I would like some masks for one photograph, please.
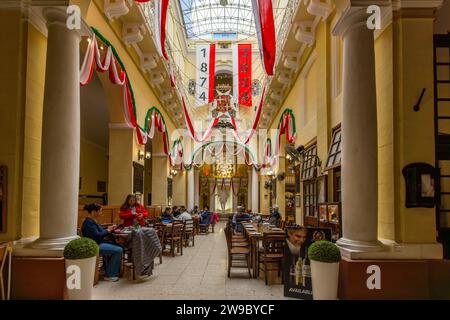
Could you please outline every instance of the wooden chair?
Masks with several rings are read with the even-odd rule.
[[[285,220],[281,220],[280,222],[280,226],[279,227],[283,230],[285,230],[286,226],[286,221]]]
[[[249,278],[251,278],[250,261],[250,250],[249,246],[243,247],[239,247],[233,246],[232,239],[232,230],[228,224],[225,229],[225,234],[227,242],[228,254],[228,277],[231,277],[231,267],[240,268],[247,268],[248,270]]]
[[[248,239],[242,234],[236,235],[235,235],[230,222],[227,222],[227,224],[226,228],[230,228],[229,229],[231,233],[231,238],[232,246],[235,247],[245,247],[249,245]]]
[[[281,276],[282,284],[283,282],[282,264],[284,248],[285,240],[286,236],[284,234],[276,233],[264,233],[262,243],[263,247],[263,251],[258,253],[258,277],[260,271],[264,271],[265,277],[265,284],[268,285],[268,271],[278,271],[278,276]],[[271,263],[273,268],[269,268]]]
[[[189,246],[190,241],[192,240],[192,246],[196,245],[195,244],[195,238],[194,221],[192,220],[186,220],[185,223],[185,228],[184,243],[185,247]]]
[[[133,264],[132,249],[128,247],[127,248],[123,248],[122,265],[122,270],[129,269],[132,275],[132,279],[135,280],[136,278],[134,263]]]
[[[160,262],[161,265],[162,263],[162,254],[165,248],[165,244],[164,246],[165,240],[165,231],[166,225],[161,223],[155,223],[154,226],[153,226],[157,233],[161,244],[162,248],[161,252],[159,256]]]
[[[206,219],[206,223],[204,224],[201,223],[199,224],[200,230],[199,234],[209,234],[209,229],[211,217],[211,215],[210,213]]]
[[[181,253],[182,256],[183,254],[183,239],[184,223],[180,224],[180,223],[173,222],[171,226],[170,227],[166,227],[164,237],[164,247],[169,244],[170,248],[170,253],[173,258],[175,255],[175,248],[177,249],[177,253]]]
[[[10,300],[11,284],[11,274],[12,252],[12,247],[9,243],[5,243],[0,245],[0,280],[1,300]],[[7,275],[7,279],[6,294],[5,291],[5,282],[3,277],[5,273],[5,265],[8,265],[6,275]]]

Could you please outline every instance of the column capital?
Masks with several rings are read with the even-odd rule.
[[[86,23],[79,15],[80,23],[80,29],[69,29],[67,26],[67,21],[72,16],[68,12],[68,6],[64,6],[36,6],[36,10],[41,11],[43,17],[46,21],[47,28],[54,26],[58,26],[62,27],[67,28],[68,31],[72,31],[76,32],[78,36],[89,35],[92,33],[89,26]]]
[[[348,31],[363,27],[363,28],[367,28],[367,20],[369,16],[367,12],[368,7],[374,5],[381,7],[386,7],[390,5],[390,2],[385,0],[345,0],[336,4],[337,6],[337,11],[340,12],[340,16],[334,27],[332,32],[334,36],[341,36],[345,35]]]

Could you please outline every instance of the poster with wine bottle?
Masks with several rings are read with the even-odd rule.
[[[308,247],[315,241],[324,240],[331,241],[331,228],[318,228],[295,226],[286,228],[286,244],[284,248],[283,264],[284,282],[284,296],[308,300],[312,300],[313,298],[310,262],[308,255]]]

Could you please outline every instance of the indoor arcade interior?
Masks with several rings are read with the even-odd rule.
[[[0,81],[0,300],[143,300],[323,300],[450,299],[450,0],[437,0],[9,0],[0,2],[1,75]]]

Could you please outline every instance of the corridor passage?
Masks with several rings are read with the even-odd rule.
[[[249,279],[247,269],[232,269],[232,278],[227,278],[227,247],[224,232],[225,222],[219,222],[215,229],[215,233],[211,233],[207,235],[199,235],[195,237],[195,246],[184,249],[183,256],[168,257],[164,255],[162,265],[159,264],[159,258],[155,259],[155,267],[153,275],[147,280],[141,281],[137,280],[133,282],[125,277],[116,282],[100,281],[98,285],[94,287],[93,299],[159,299],[163,300],[172,299],[195,300],[214,299],[218,300],[239,299],[245,300],[254,299],[288,299],[283,296],[283,286],[276,284],[266,286],[262,280]]]

